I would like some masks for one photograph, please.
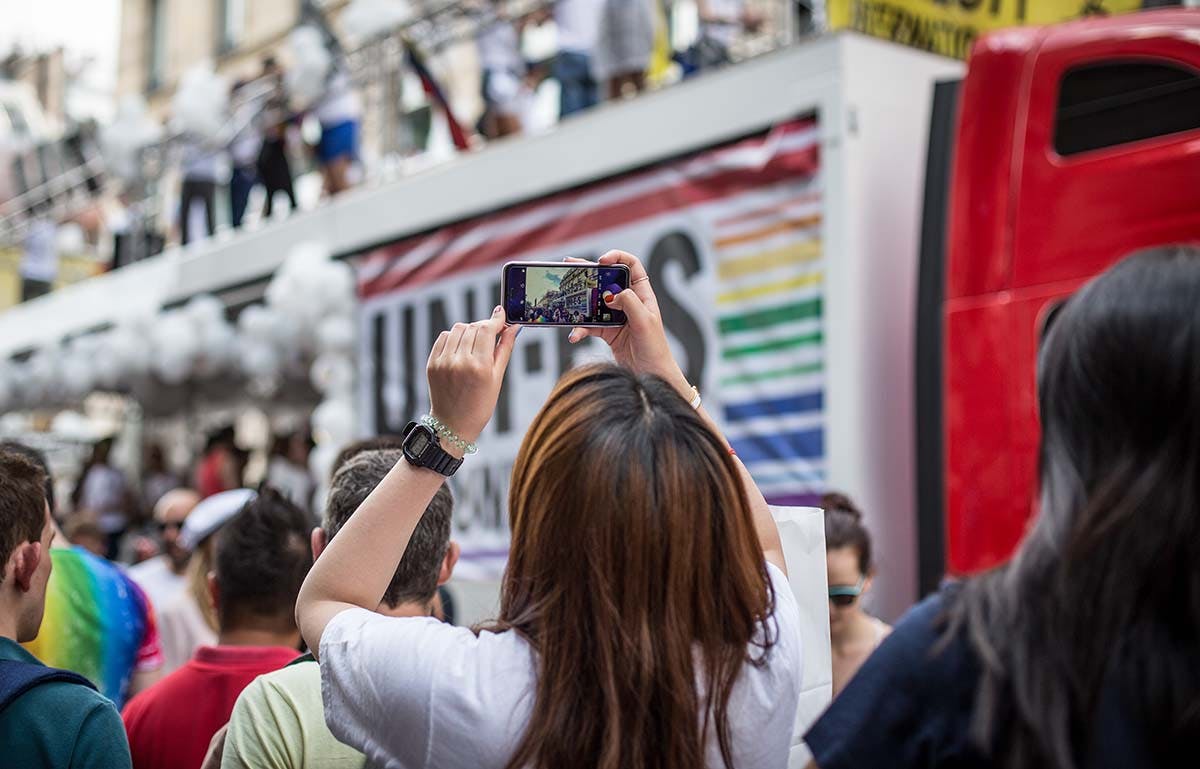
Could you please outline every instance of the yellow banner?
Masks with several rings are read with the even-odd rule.
[[[1012,26],[1050,24],[1091,15],[1105,15],[1139,10],[1142,0],[830,0],[827,4],[829,25],[833,29],[849,29],[917,48],[960,59],[966,58],[973,40],[983,32]]]

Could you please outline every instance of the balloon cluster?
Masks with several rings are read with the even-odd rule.
[[[292,99],[295,107],[303,108],[309,107],[321,98],[326,89],[326,81],[332,66],[332,57],[325,45],[321,32],[311,26],[304,25],[294,28],[289,37],[289,45],[293,64],[285,73],[285,86]]]
[[[226,80],[214,72],[210,64],[200,64],[187,70],[183,75],[171,103],[172,118],[181,130],[206,143],[216,144],[221,141],[227,118],[230,88]]]
[[[140,178],[141,170],[139,154],[143,148],[158,141],[162,134],[162,127],[148,115],[145,102],[139,95],[129,95],[122,99],[114,120],[100,130],[100,145],[107,172],[125,181],[132,181]]]
[[[171,386],[223,376],[245,377],[251,394],[266,400],[277,391],[285,375],[310,362],[312,383],[325,399],[312,418],[321,445],[340,445],[354,438],[355,342],[355,283],[352,269],[344,262],[334,261],[324,247],[308,243],[295,246],[268,286],[265,303],[245,308],[234,325],[229,322],[224,304],[212,295],[199,295],[181,307],[156,314],[149,312],[119,318],[111,329],[38,349],[23,362],[0,361],[0,409],[45,407],[78,401],[94,390],[128,390],[147,379]],[[318,449],[319,461],[330,465],[334,457]]]
[[[410,19],[412,15],[412,10],[408,3],[403,0],[353,0],[342,13],[340,19],[342,29],[349,40],[354,43],[363,43],[390,32]]]

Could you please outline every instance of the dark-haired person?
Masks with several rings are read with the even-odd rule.
[[[227,723],[238,695],[258,675],[278,669],[297,657],[300,637],[294,621],[294,599],[311,564],[306,513],[266,486],[221,531],[217,537],[214,570],[208,582],[218,616],[218,645],[200,647],[189,662],[134,699],[122,711],[135,769],[162,769],[201,766],[213,735]]]
[[[225,769],[332,769],[339,767],[361,767],[364,755],[336,739],[325,725],[319,668],[311,659],[259,677],[241,693],[231,717],[221,766]],[[438,586],[449,580],[458,556],[458,546],[450,540],[452,500],[448,486],[442,484],[417,525],[378,608],[379,614],[392,617],[430,617]],[[322,526],[312,531],[312,551],[316,560],[343,525],[403,456],[400,450],[368,450],[355,455],[334,475]]]
[[[53,767],[57,769],[129,769],[129,752],[116,708],[79,675],[47,668],[19,644],[33,640],[39,634],[52,567],[49,551],[55,532],[44,490],[46,475],[36,463],[13,451],[0,449],[0,648],[0,765],[16,767]]]
[[[135,505],[124,474],[111,463],[111,453],[114,443],[113,438],[105,438],[95,443],[90,457],[81,472],[78,483],[72,495],[76,514],[84,511],[95,516],[95,520],[107,538],[106,556],[111,560],[117,557],[120,541],[129,524],[130,514]]]
[[[1011,562],[944,589],[910,611],[805,737],[820,769],[935,767],[1090,769],[1196,766],[1200,756],[1200,248],[1164,247],[1130,256],[1084,286],[1057,312],[1038,353],[1037,390],[1041,427],[1039,503],[1036,521]]]
[[[428,363],[432,412],[425,424],[411,426],[404,456],[333,539],[306,580],[296,607],[305,639],[319,654],[328,724],[335,735],[381,765],[413,767],[672,769],[707,767],[786,768],[802,673],[799,608],[786,579],[781,540],[766,502],[717,430],[672,356],[645,267],[628,253],[610,252],[599,261],[629,267],[632,287],[610,301],[630,319],[622,329],[573,330],[573,341],[594,333],[609,343],[619,364],[578,368],[564,375],[525,437],[513,469],[509,501],[512,540],[497,623],[478,633],[421,618],[387,618],[374,612],[427,505],[491,418],[518,328],[505,328],[501,307],[487,320],[457,326],[437,338]]]
[[[826,493],[820,503],[824,511],[833,683],[833,696],[837,695],[858,669],[891,631],[890,626],[865,612],[860,599],[869,591],[874,575],[870,535],[863,524],[861,512],[847,496],[836,493]]]

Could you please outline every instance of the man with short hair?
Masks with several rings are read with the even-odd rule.
[[[46,475],[35,463],[15,452],[0,449],[0,612],[0,744],[4,766],[80,769],[126,769],[132,765],[117,709],[79,675],[46,667],[19,645],[37,637],[44,613],[46,593],[52,567],[49,552],[55,532],[44,490]]]
[[[264,487],[235,517],[223,526],[217,539],[213,572],[209,577],[209,591],[218,616],[218,645],[200,647],[189,662],[131,701],[122,712],[136,769],[162,769],[201,766],[213,735],[227,723],[238,695],[257,675],[278,669],[298,657],[300,638],[294,615],[295,599],[312,562],[307,544],[308,522],[306,514],[270,487]]]
[[[37,637],[24,645],[40,662],[52,667],[72,671],[85,677],[119,709],[127,698],[148,687],[161,677],[163,656],[154,613],[146,596],[124,571],[101,556],[72,544],[52,522],[54,536],[49,553],[52,569],[46,592],[43,620]],[[52,514],[54,509],[53,484],[45,456],[37,449],[12,441],[0,444],[0,450],[15,452],[33,463],[44,474],[46,499]]]
[[[180,532],[187,517],[200,501],[200,496],[196,491],[186,488],[177,488],[166,492],[160,497],[154,507],[154,517],[161,536],[163,553],[129,568],[128,573],[149,597],[155,607],[162,608],[186,586],[185,572],[191,553],[179,541]]]
[[[306,660],[258,678],[239,696],[227,731],[222,769],[315,769],[319,767],[361,767],[365,756],[336,740],[325,725],[319,667],[309,655]],[[437,587],[449,580],[459,554],[458,545],[450,540],[452,496],[444,483],[418,524],[377,611],[392,617],[430,617]],[[344,466],[334,474],[323,525],[312,531],[311,541],[314,557],[318,557],[330,541],[403,455],[398,449],[366,450],[349,458]]]

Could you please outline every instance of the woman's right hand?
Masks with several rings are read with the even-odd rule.
[[[600,257],[599,265],[624,264],[630,271],[630,287],[613,297],[608,306],[625,314],[627,324],[617,327],[595,328],[575,327],[570,334],[569,342],[576,343],[590,336],[603,339],[610,347],[617,362],[636,373],[657,375],[676,388],[685,399],[690,400],[692,396],[691,388],[671,352],[662,321],[660,311],[644,265],[637,257],[625,252],[613,250]],[[581,262],[586,260],[568,259]]]

